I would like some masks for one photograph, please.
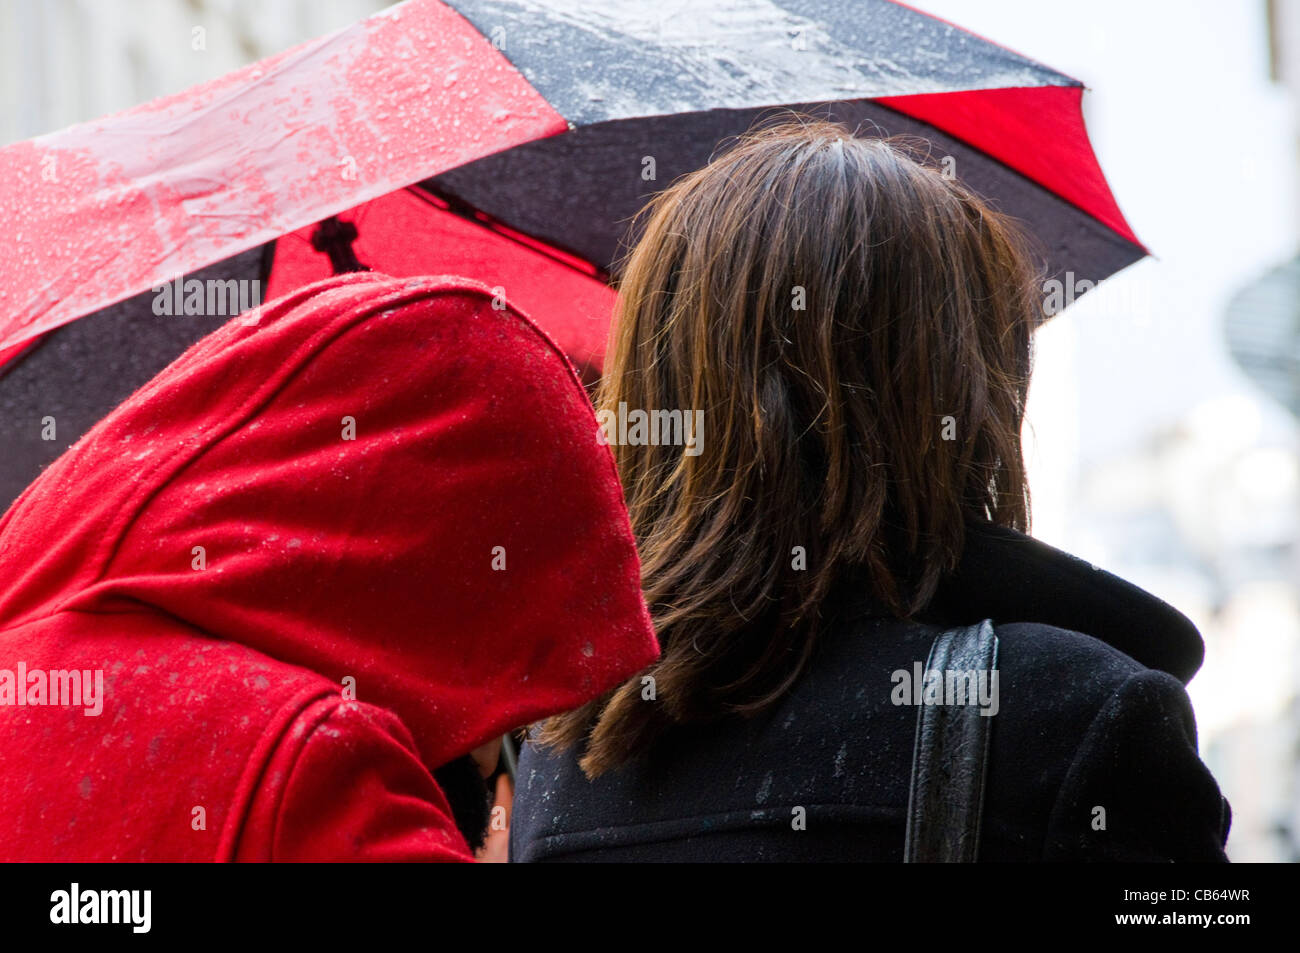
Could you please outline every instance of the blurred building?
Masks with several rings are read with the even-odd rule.
[[[46,133],[170,94],[352,23],[390,4],[389,0],[87,0],[0,0],[0,145]]]
[[[1237,437],[1235,451],[1220,462],[1222,486],[1212,489],[1209,498],[1218,501],[1209,521],[1219,526],[1216,581],[1223,599],[1216,607],[1222,654],[1229,664],[1211,675],[1212,680],[1258,686],[1253,700],[1222,711],[1213,728],[1212,757],[1241,781],[1238,812],[1245,825],[1235,859],[1300,861],[1300,542],[1300,463],[1295,446],[1271,446]],[[1229,352],[1265,403],[1284,409],[1300,425],[1300,249],[1236,291],[1225,310],[1225,335]],[[1267,0],[1268,58],[1270,78],[1286,90],[1292,115],[1291,130],[1300,129],[1300,1]],[[1300,183],[1300,137],[1292,137],[1292,175]],[[1223,423],[1237,430],[1245,413],[1226,416]],[[1290,209],[1295,221],[1300,221],[1300,201]],[[1223,684],[1216,694],[1229,697],[1231,685]]]

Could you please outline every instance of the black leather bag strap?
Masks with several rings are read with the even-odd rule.
[[[904,856],[904,862],[972,862],[977,859],[993,716],[984,715],[976,701],[968,698],[965,704],[923,704],[919,706],[909,796]],[[989,619],[976,625],[945,631],[934,641],[926,665],[926,672],[952,672],[987,672],[990,680],[997,664],[997,639]]]

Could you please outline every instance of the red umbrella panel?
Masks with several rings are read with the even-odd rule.
[[[277,242],[265,297],[269,299],[341,271],[358,267],[373,268],[396,277],[443,274],[491,277],[493,288],[549,331],[580,371],[598,372],[615,296],[604,271],[583,259],[489,220],[453,212],[449,203],[424,189],[413,187],[388,194],[337,217],[347,229],[345,244],[352,261],[331,260],[330,249],[320,241],[325,229],[314,225],[291,233]]]

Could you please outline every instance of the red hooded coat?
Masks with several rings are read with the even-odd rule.
[[[151,860],[470,859],[431,771],[513,727],[585,702],[651,662],[658,651],[639,587],[638,563],[616,474],[584,392],[564,358],[536,327],[468,279],[349,275],[311,286],[233,321],[191,348],[51,465],[0,520],[0,860]]]

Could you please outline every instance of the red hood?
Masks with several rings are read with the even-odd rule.
[[[194,346],[54,463],[0,520],[0,630],[58,612],[150,611],[340,682],[353,676],[358,700],[390,708],[411,728],[425,763],[435,767],[510,728],[577,706],[647,665],[658,652],[640,592],[638,564],[617,477],[585,393],[562,355],[540,331],[512,310],[494,308],[490,291],[473,281],[445,277],[396,280],[374,275],[349,275],[313,285],[262,308],[256,327],[240,317]],[[355,440],[343,439],[348,417],[355,421]]]

